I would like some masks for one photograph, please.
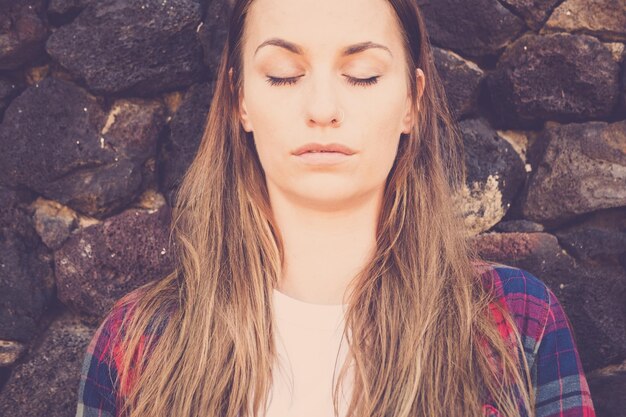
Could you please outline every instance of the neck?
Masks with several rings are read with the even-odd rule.
[[[336,201],[326,204],[297,199],[286,195],[268,186],[273,215],[283,239],[285,254],[285,258],[278,289],[283,293],[301,301],[318,304],[347,304],[346,290],[354,277],[364,266],[374,254],[376,240],[375,231],[382,198],[382,189],[345,203],[340,207]]]

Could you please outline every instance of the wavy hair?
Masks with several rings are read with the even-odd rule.
[[[483,405],[489,397],[505,417],[534,416],[534,396],[518,330],[505,308],[500,313],[515,331],[515,345],[502,338],[489,307],[494,298],[493,286],[485,285],[485,266],[468,242],[470,236],[460,212],[459,193],[466,182],[463,141],[448,106],[446,96],[435,67],[423,18],[415,0],[388,0],[403,36],[408,80],[413,99],[414,129],[402,136],[394,163],[386,180],[383,201],[377,223],[375,253],[351,282],[345,321],[348,357],[334,383],[333,406],[338,415],[338,393],[350,367],[354,371],[353,392],[346,416],[365,417],[439,417],[484,415]],[[283,242],[271,211],[264,174],[250,133],[243,131],[238,115],[245,19],[252,0],[238,0],[231,11],[229,33],[221,56],[216,85],[199,149],[181,182],[173,206],[170,238],[175,237],[176,263],[173,272],[136,290],[139,297],[124,296],[116,306],[132,305],[117,335],[122,359],[118,370],[119,386],[124,387],[120,415],[132,417],[262,416],[268,400],[276,352],[273,341],[272,290],[277,287],[284,258]],[[423,95],[417,94],[415,68],[422,68],[426,79]]]

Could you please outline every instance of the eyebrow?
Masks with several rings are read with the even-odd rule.
[[[344,47],[341,53],[342,56],[347,56],[356,54],[364,51],[368,49],[376,48],[385,50],[393,57],[390,49],[383,45],[369,41],[365,41]],[[283,48],[293,53],[300,55],[304,54],[303,48],[296,44],[280,38],[270,38],[259,45],[256,49],[253,56],[255,56],[259,49],[265,46],[272,45]]]

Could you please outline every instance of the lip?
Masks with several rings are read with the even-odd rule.
[[[349,160],[354,157],[351,155],[339,152],[306,152],[295,156],[300,162],[306,165],[315,166],[322,166],[335,165]]]
[[[324,152],[329,153],[338,153],[347,155],[351,155],[355,153],[354,150],[344,145],[336,143],[325,144],[315,143],[308,143],[296,149],[292,154],[298,156],[308,153],[320,153]]]

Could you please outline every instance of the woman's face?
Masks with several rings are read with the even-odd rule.
[[[412,127],[411,100],[407,85],[406,67],[399,26],[394,19],[392,7],[384,0],[255,0],[247,17],[243,55],[243,90],[240,95],[241,122],[245,130],[253,133],[254,141],[266,178],[270,197],[278,192],[293,202],[321,208],[341,208],[381,192],[396,155],[401,133],[409,133]],[[297,149],[308,143],[344,145],[354,151],[352,155],[323,154],[293,155]],[[265,42],[280,39],[284,47]],[[287,79],[272,85],[270,79]],[[346,48],[366,42],[365,47]],[[370,42],[381,47],[367,47]]]

